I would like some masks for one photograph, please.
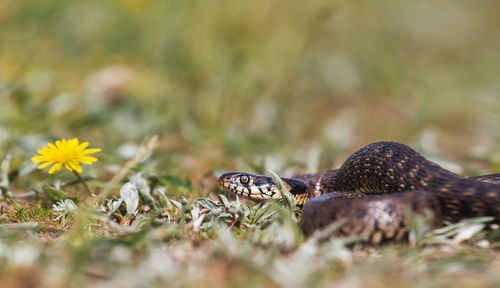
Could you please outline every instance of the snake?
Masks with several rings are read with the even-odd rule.
[[[299,175],[288,178],[281,178],[282,185],[293,197],[297,210],[301,216],[300,226],[304,234],[308,236],[335,223],[341,224],[334,233],[343,236],[355,236],[363,242],[377,244],[387,241],[396,241],[408,238],[408,231],[413,215],[425,215],[429,227],[435,227],[473,217],[492,216],[492,226],[500,224],[500,173],[470,177],[463,177],[448,170],[429,160],[409,146],[401,143],[384,141],[368,144],[350,155],[339,168],[312,174]],[[278,200],[284,198],[278,185],[271,176],[235,171],[222,174],[217,181],[223,190],[254,201]]]

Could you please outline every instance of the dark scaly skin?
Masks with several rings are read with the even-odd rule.
[[[345,235],[360,235],[364,241],[376,244],[386,240],[400,240],[406,230],[408,212],[415,214],[424,214],[426,210],[433,213],[433,226],[440,225],[444,220],[453,221],[476,216],[492,216],[496,218],[494,223],[500,223],[500,174],[495,174],[464,178],[449,171],[428,160],[408,146],[393,142],[378,142],[367,145],[351,155],[339,169],[281,179],[294,196],[299,207],[304,206],[301,227],[306,235],[331,223],[341,219],[345,221],[338,233]],[[241,196],[255,200],[263,200],[252,197],[260,192],[252,182],[268,186],[269,194],[273,194],[275,199],[281,197],[271,177],[238,172],[230,172],[221,176],[218,181],[226,190],[231,191],[226,186],[245,187],[244,183],[238,182],[241,176],[248,175],[250,180],[247,187],[255,193]]]

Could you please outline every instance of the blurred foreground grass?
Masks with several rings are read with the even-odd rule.
[[[453,171],[467,175],[498,172],[500,168],[500,84],[498,77],[500,63],[499,2],[419,1],[340,2],[319,0],[312,3],[297,1],[34,1],[0,1],[0,149],[3,197],[0,210],[0,287],[135,286],[354,286],[500,286],[498,236],[480,232],[465,245],[449,240],[428,246],[435,235],[426,233],[413,249],[403,243],[374,249],[345,249],[345,240],[304,239],[280,207],[258,207],[217,199],[216,176],[223,170],[246,170],[265,173],[269,168],[284,176],[336,167],[354,150],[376,140],[403,141]],[[97,205],[87,202],[85,194],[71,174],[63,171],[52,176],[35,170],[29,160],[45,143],[63,137],[77,137],[103,149],[98,163],[84,168],[84,176],[96,191],[112,193]],[[131,181],[139,190],[141,199],[137,214],[127,212],[124,204],[112,212],[122,186]],[[145,154],[137,155],[140,142],[151,139]],[[73,199],[79,210],[72,210],[70,204],[63,199]]]

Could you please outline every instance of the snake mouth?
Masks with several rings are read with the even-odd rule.
[[[256,201],[261,201],[271,199],[281,199],[281,193],[271,177],[242,172],[230,172],[224,174],[219,177],[218,182],[222,189],[229,192],[248,199]]]

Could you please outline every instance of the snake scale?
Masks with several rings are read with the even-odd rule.
[[[296,205],[301,211],[301,228],[306,235],[312,234],[315,230],[323,228],[338,220],[342,220],[342,224],[336,233],[347,236],[360,236],[362,241],[377,244],[383,241],[401,240],[407,234],[408,214],[432,214],[430,226],[442,225],[444,221],[453,222],[467,218],[479,216],[495,216],[494,223],[500,224],[500,173],[466,178],[453,173],[437,165],[406,145],[395,142],[376,142],[363,147],[351,155],[338,169],[312,174],[301,175],[290,178],[281,178],[285,187],[294,197]],[[223,189],[243,197],[257,201],[282,198],[281,193],[271,177],[242,172],[229,172],[220,176],[219,183]]]

